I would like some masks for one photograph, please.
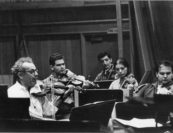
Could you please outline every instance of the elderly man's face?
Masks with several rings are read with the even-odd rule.
[[[23,66],[24,70],[22,77],[21,75],[21,80],[25,86],[26,87],[31,87],[35,86],[37,78],[38,78],[38,72],[35,65],[32,63],[25,62],[24,64],[23,62],[22,68]]]
[[[165,84],[171,81],[172,81],[173,75],[172,68],[168,66],[160,65],[159,71],[156,75],[156,76],[158,79],[158,80],[161,84]]]

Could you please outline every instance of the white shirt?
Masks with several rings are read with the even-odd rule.
[[[109,89],[121,89],[120,86],[121,88],[120,83],[120,78],[118,78],[118,79],[113,81],[110,86]]]
[[[120,89],[123,91],[123,100],[124,102],[128,100],[129,99],[125,98],[130,96],[130,86],[131,88],[131,85],[133,89],[134,86],[138,86],[138,84],[136,81],[135,85],[132,86],[132,85],[130,84],[127,85],[127,88],[123,89],[121,84],[120,83],[120,78],[115,80],[111,83],[111,84],[109,88],[109,89],[113,90],[114,88],[115,90]]]
[[[43,113],[42,104],[44,103],[44,99],[42,98],[35,97],[31,94],[33,93],[37,93],[41,92],[41,89],[37,81],[37,84],[33,87],[30,89],[30,103],[29,112],[30,116],[38,118],[41,117],[43,117]]]
[[[9,99],[10,98],[29,98],[30,96],[30,95],[27,89],[23,86],[17,81],[16,83],[9,88],[8,89],[7,91]]]
[[[161,85],[158,85],[157,92],[157,94],[164,94],[162,95],[166,94],[164,95],[171,94],[171,90],[170,92],[166,87],[162,87]]]
[[[40,99],[36,98],[33,95],[32,97],[32,93],[36,92],[35,93],[42,91],[41,90],[39,86],[40,85],[35,85],[35,86],[31,88],[30,93],[31,91],[31,95],[30,95],[28,90],[27,90],[25,86],[22,85],[18,82],[17,81],[14,85],[9,88],[8,87],[7,93],[8,91],[8,97],[11,98],[30,98],[30,102],[29,111],[30,116],[37,117],[35,116],[42,117],[43,112],[42,107],[42,101]]]

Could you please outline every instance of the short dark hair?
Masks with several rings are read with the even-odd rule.
[[[109,56],[107,57],[111,58],[111,55],[107,52],[101,52],[103,53],[99,53],[97,57],[98,61],[102,60],[100,59],[106,56]]]
[[[54,53],[50,56],[49,61],[49,65],[50,65],[54,66],[55,64],[56,59],[57,60],[64,59],[63,55],[59,53]]]
[[[161,65],[168,66],[166,67],[171,67],[172,71],[173,71],[173,63],[171,61],[167,60],[162,60],[162,62],[161,60],[157,66],[156,65],[155,72],[158,73],[159,71],[159,69]]]

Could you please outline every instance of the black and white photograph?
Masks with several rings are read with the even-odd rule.
[[[83,133],[173,133],[173,0],[65,0],[0,0],[0,132],[32,132]]]

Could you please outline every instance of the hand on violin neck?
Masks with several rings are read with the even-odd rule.
[[[69,90],[68,88],[68,90],[71,92],[75,91],[73,90],[81,91],[84,89],[80,86],[68,85]]]
[[[88,80],[86,80],[83,84],[82,88],[85,89],[92,88],[90,87],[94,86],[94,83]]]
[[[67,85],[68,89],[67,91],[73,92],[74,91],[76,87],[75,86],[70,84],[71,85]]]

